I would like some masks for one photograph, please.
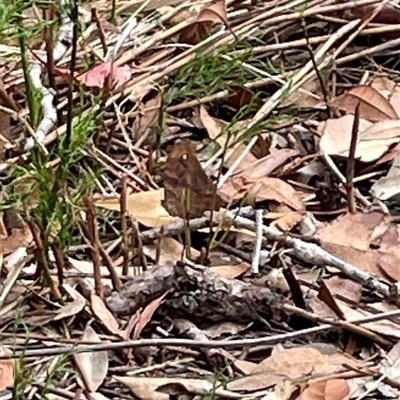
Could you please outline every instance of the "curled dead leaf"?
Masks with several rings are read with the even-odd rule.
[[[359,114],[360,118],[373,122],[398,119],[399,115],[388,100],[378,91],[373,87],[365,85],[361,85],[353,88],[347,92],[337,97],[332,103],[332,107],[342,110],[349,114],[354,114],[357,106],[360,102]]]
[[[162,303],[165,297],[169,292],[170,291],[167,291],[161,296],[155,299],[149,303],[141,313],[138,320],[137,324],[134,329],[133,337],[134,339],[138,339],[140,337],[141,333],[145,327],[151,320],[152,317],[154,313],[159,307]]]
[[[200,11],[195,21],[191,23],[180,32],[179,41],[185,43],[194,45],[202,41],[210,34],[212,27],[218,24],[223,24],[228,25],[226,6],[225,0],[218,0]]]
[[[123,338],[124,337],[123,333],[119,328],[119,323],[111,312],[106,306],[104,302],[100,297],[93,293],[92,292],[90,299],[93,312],[96,316],[104,325],[110,332],[119,336]]]

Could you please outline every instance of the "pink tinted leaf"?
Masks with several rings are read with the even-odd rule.
[[[127,66],[120,66],[113,64],[113,66],[111,62],[106,62],[98,65],[93,68],[85,73],[80,77],[80,81],[89,87],[104,87],[105,82],[112,70],[113,82],[113,86],[117,87],[123,84],[128,81],[131,77],[131,69]]]

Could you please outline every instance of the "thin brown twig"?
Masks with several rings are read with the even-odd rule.
[[[131,234],[132,240],[132,246],[133,248],[136,243],[137,256],[139,257],[141,268],[142,266],[143,271],[147,271],[148,269],[147,259],[145,254],[143,250],[143,242],[141,237],[140,234],[138,223],[133,217],[131,217],[132,235]]]
[[[57,348],[29,349],[9,354],[4,354],[0,355],[0,360],[5,359],[12,359],[19,358],[23,354],[25,359],[37,357],[88,352],[102,351],[154,346],[160,347],[173,346],[179,346],[197,348],[215,348],[219,347],[228,348],[240,348],[267,345],[271,345],[298,338],[303,338],[309,335],[319,333],[338,328],[333,322],[315,327],[304,329],[298,331],[258,338],[234,340],[214,340],[200,341],[188,339],[145,339],[122,341],[89,345],[65,346],[61,346]],[[391,316],[400,315],[400,309],[394,311],[386,312],[363,318],[347,321],[356,325],[383,320]]]
[[[62,287],[64,275],[63,277],[63,275],[65,268],[65,257],[63,253],[62,249],[58,241],[56,241],[53,245],[53,251],[55,259],[55,262],[57,270],[58,284]]]
[[[107,40],[106,39],[105,34],[98,12],[97,8],[93,7],[91,10],[92,15],[92,19],[96,24],[98,31],[99,38],[103,49],[103,57],[104,55],[105,57],[108,52]]]
[[[111,280],[113,284],[115,290],[118,290],[122,285],[121,279],[119,277],[114,267],[113,261],[102,245],[99,240],[98,240],[97,244],[100,252],[101,257],[110,274]],[[87,226],[82,222],[80,226],[86,237],[90,237],[90,234]]]
[[[286,312],[300,316],[309,320],[325,324],[330,323],[336,326],[368,338],[380,345],[385,347],[389,347],[393,344],[390,341],[373,332],[366,328],[362,327],[350,322],[341,320],[331,321],[326,318],[324,318],[295,306],[285,304],[282,307]]]
[[[121,228],[122,248],[123,258],[122,275],[127,276],[129,269],[130,257],[128,231],[127,223],[128,219],[127,202],[127,180],[128,178],[126,174],[123,174],[121,181],[122,186],[121,189],[120,201],[121,219]]]
[[[95,212],[93,206],[90,201],[89,196],[85,196],[84,201],[86,208],[87,230],[88,238],[91,243],[91,254],[93,266],[93,270],[95,286],[95,293],[102,299],[104,299],[104,290],[102,282],[101,272],[100,253],[98,243],[98,230]],[[82,221],[82,225],[84,225],[86,221]]]
[[[357,210],[354,192],[354,183],[353,181],[355,173],[355,155],[356,151],[358,134],[360,117],[360,103],[359,101],[355,109],[354,119],[352,127],[350,146],[348,159],[346,173],[346,181],[345,185],[347,197],[348,205],[350,213],[355,213]]]
[[[62,295],[57,285],[54,281],[49,273],[49,269],[48,260],[46,256],[42,238],[42,233],[40,229],[34,221],[30,218],[28,218],[27,223],[31,231],[36,247],[35,251],[36,255],[37,265],[35,276],[36,279],[44,279],[46,283],[50,286],[54,298],[58,301],[62,299]]]

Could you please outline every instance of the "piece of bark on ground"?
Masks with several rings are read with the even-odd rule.
[[[210,321],[217,322],[225,320],[233,320],[237,322],[246,322],[264,319],[268,320],[276,317],[279,312],[279,305],[285,301],[284,297],[275,293],[268,288],[257,286],[237,280],[224,278],[218,275],[206,267],[199,265],[190,266],[180,262],[175,265],[171,264],[153,267],[149,270],[125,283],[122,289],[108,300],[108,307],[117,314],[125,315],[134,313],[138,308],[144,306],[173,287],[175,288],[173,294],[168,296],[163,306],[167,308],[175,316],[194,318],[198,321]]]

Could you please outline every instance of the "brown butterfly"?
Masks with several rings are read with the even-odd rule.
[[[185,139],[175,144],[169,154],[166,163],[163,168],[163,175],[165,194],[165,198],[163,202],[163,207],[173,216],[177,216],[183,218],[194,218],[201,217],[206,210],[217,210],[226,203],[216,194],[216,188],[201,166],[196,154],[195,145],[188,139]]]

